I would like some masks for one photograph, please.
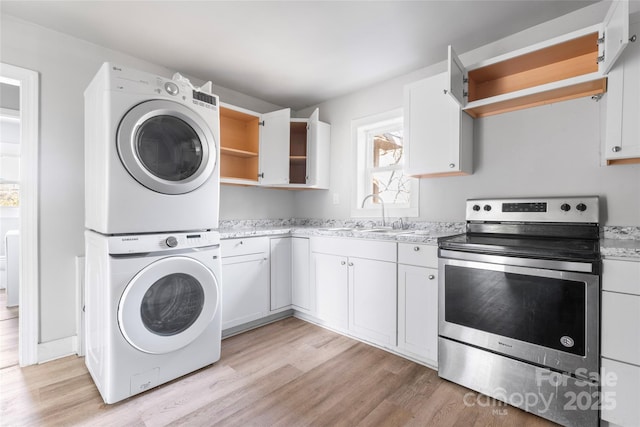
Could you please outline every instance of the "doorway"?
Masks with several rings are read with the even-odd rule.
[[[39,76],[37,72],[0,62],[0,81],[3,91],[2,100],[13,104],[1,107],[0,135],[15,133],[15,142],[3,142],[2,170],[0,180],[3,204],[7,204],[10,211],[8,215],[17,226],[17,231],[12,228],[13,243],[8,255],[15,254],[15,245],[19,247],[17,264],[18,276],[16,289],[4,293],[7,298],[0,303],[13,305],[15,301],[6,300],[17,293],[18,305],[17,312],[13,309],[1,314],[18,327],[16,331],[6,333],[10,340],[12,333],[17,334],[17,362],[21,367],[38,363],[39,317],[39,248],[38,240],[39,124]],[[4,96],[4,89],[17,95]],[[12,259],[6,259],[8,268]],[[6,243],[2,234],[2,246]]]

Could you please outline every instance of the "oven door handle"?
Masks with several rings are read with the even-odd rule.
[[[507,265],[537,268],[552,270],[569,271],[592,273],[597,273],[595,264],[590,262],[581,262],[523,258],[511,257],[495,255],[475,253],[439,249],[439,258],[454,259],[481,262],[502,265]]]

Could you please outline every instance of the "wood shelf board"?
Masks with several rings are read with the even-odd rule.
[[[290,156],[290,158],[289,158],[291,162],[306,162],[307,157],[305,156]]]
[[[598,32],[594,32],[589,34],[537,50],[486,66],[473,69],[468,72],[469,79],[479,83],[496,79],[538,68],[544,67],[559,62],[589,54],[595,54],[597,57],[598,49]]]
[[[221,119],[230,119],[239,121],[244,122],[248,122],[259,121],[259,118],[257,116],[248,114],[221,106],[219,111]]]
[[[221,155],[225,155],[237,157],[247,158],[254,157],[258,157],[258,153],[256,152],[241,150],[232,148],[224,147],[220,147],[220,149]]]
[[[617,165],[636,164],[640,164],[640,158],[630,158],[626,159],[615,159],[607,160],[607,165]]]
[[[536,93],[521,97],[484,105],[469,109],[464,109],[468,114],[475,118],[484,117],[552,103],[588,96],[592,96],[606,92],[606,77],[601,79],[584,82],[574,85],[563,87],[548,91]]]
[[[479,83],[469,79],[469,102],[509,93],[546,84],[592,73],[598,71],[597,58],[597,52],[593,52],[554,63],[537,68],[528,70]]]

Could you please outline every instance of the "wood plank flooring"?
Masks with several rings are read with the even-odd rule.
[[[142,394],[113,405],[104,404],[86,369],[82,358],[68,357],[41,365],[22,368],[16,366],[0,369],[0,423],[4,426],[57,425],[117,426],[456,426],[549,426],[553,423],[493,400],[489,406],[465,405],[463,398],[470,390],[440,379],[435,371],[381,350],[294,318],[288,318],[222,341],[222,359],[213,365]]]
[[[0,369],[19,364],[18,363],[18,307],[7,308],[6,305],[7,298],[6,293],[6,289],[0,289]]]

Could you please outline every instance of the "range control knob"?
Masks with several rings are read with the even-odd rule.
[[[581,212],[584,212],[587,208],[587,206],[583,203],[579,203],[576,207],[577,210]]]
[[[177,240],[174,236],[169,236],[165,241],[166,245],[171,248],[173,248],[177,246],[178,245],[178,241]]]
[[[480,206],[476,204],[477,205],[473,205],[472,209],[475,211],[480,211],[481,207]]]
[[[484,206],[484,210],[488,212],[489,211],[491,211],[492,207],[491,209],[491,205],[487,205],[489,204],[485,205]]]
[[[571,208],[571,206],[569,204],[565,203],[563,203],[560,208],[561,208],[561,210],[566,212],[570,210]]]

